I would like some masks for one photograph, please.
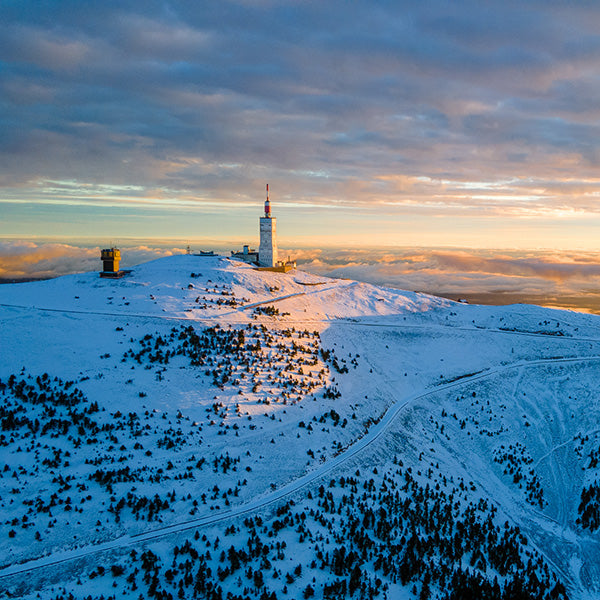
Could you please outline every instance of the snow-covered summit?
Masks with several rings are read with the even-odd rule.
[[[297,270],[286,274],[258,270],[244,263],[217,256],[176,255],[158,259],[133,267],[130,273],[120,279],[103,279],[93,272],[65,276],[52,280],[0,287],[0,303],[25,305],[31,307],[63,310],[106,311],[121,314],[141,314],[154,315],[167,313],[172,317],[193,319],[224,315],[243,318],[244,310],[250,305],[265,302],[284,302],[288,312],[309,312],[309,317],[322,318],[392,314],[404,311],[415,312],[448,305],[448,301],[424,295],[381,288],[369,284],[321,277]],[[236,297],[238,303],[226,302]]]
[[[145,316],[202,321],[222,319],[232,323],[248,322],[256,306],[271,304],[291,320],[316,321],[356,318],[369,318],[381,323],[393,323],[399,318],[410,324],[426,324],[572,336],[600,332],[600,321],[596,316],[568,311],[558,311],[527,305],[496,307],[467,305],[425,294],[398,290],[350,280],[332,279],[297,270],[287,273],[258,270],[247,264],[219,256],[174,255],[137,265],[122,279],[103,279],[95,272],[70,275],[49,280],[0,286],[0,305],[59,311],[102,314],[118,316]]]
[[[532,594],[536,585],[544,599],[564,597],[562,584],[575,599],[600,592],[598,563],[600,514],[600,409],[596,389],[600,351],[600,317],[523,305],[500,307],[466,305],[435,297],[294,271],[285,274],[259,270],[227,258],[179,255],[138,265],[123,279],[103,279],[93,272],[44,281],[0,286],[0,520],[7,535],[0,536],[0,586],[16,596],[56,598],[61,585],[77,598],[115,593],[126,598],[157,594],[185,595],[209,587],[214,598],[245,593],[247,597],[331,597],[370,596],[379,588],[393,598],[443,597],[447,590],[483,590],[491,598]]]

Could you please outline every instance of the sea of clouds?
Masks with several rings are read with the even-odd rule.
[[[326,276],[351,279],[413,291],[420,291],[478,302],[503,304],[523,301],[546,305],[600,312],[600,253],[565,251],[523,251],[420,248],[305,248],[280,251],[281,255],[295,259],[300,269]],[[21,241],[0,241],[0,279],[49,278],[76,272],[100,270],[100,247],[65,243]],[[184,244],[133,243],[121,246],[123,267],[129,267],[155,258],[187,252]],[[216,250],[228,256],[223,246]]]
[[[50,278],[73,273],[100,270],[101,266],[99,246],[88,246],[51,242],[47,243],[26,241],[0,241],[0,279],[6,280],[17,279],[31,279]],[[127,267],[161,257],[186,252],[183,248],[168,248],[141,244],[121,248],[123,257],[122,266]]]
[[[567,292],[575,293],[600,283],[600,254],[547,251],[524,252],[483,250],[458,250],[420,248],[408,249],[313,250],[293,253],[304,269],[325,275],[348,278],[412,290],[436,290],[446,293],[460,293],[466,290],[491,293],[512,293],[535,294]]]

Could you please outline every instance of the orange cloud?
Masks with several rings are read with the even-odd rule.
[[[0,279],[49,278],[72,273],[98,270],[101,266],[99,257],[101,252],[99,247],[84,247],[58,243],[38,243],[23,241],[13,241],[9,242],[0,242]],[[123,253],[123,266],[128,266],[153,259],[157,257],[183,253],[184,249],[174,248],[157,248],[145,245],[129,247],[122,247]]]
[[[300,267],[320,274],[338,277],[347,277],[409,290],[420,290],[435,293],[477,293],[584,294],[600,288],[600,255],[593,253],[530,252],[525,254],[459,250],[453,251],[422,249],[417,252],[402,249],[395,252],[367,249],[359,251],[333,251],[303,262]]]

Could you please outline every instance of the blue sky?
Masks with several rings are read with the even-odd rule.
[[[268,181],[281,239],[290,244],[465,246],[475,248],[596,248],[599,225],[600,8],[596,2],[428,1],[423,2],[127,1],[16,1],[1,3],[0,77],[0,236],[13,239],[125,237],[252,240]]]

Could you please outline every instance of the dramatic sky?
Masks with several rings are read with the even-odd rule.
[[[512,0],[366,1],[160,1],[2,0],[0,8],[0,237],[28,242],[46,237],[110,239],[143,238],[255,240],[265,183],[269,181],[280,237],[288,246],[342,244],[353,248],[367,245],[596,250],[600,225],[600,5],[595,1]]]

